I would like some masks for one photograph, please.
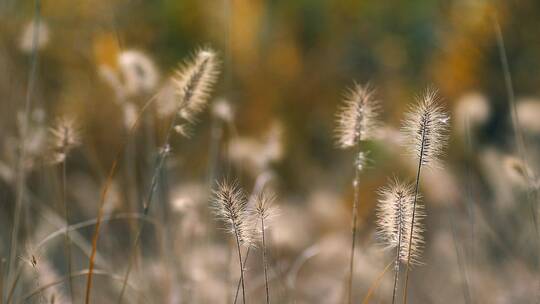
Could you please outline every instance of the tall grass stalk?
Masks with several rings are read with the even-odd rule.
[[[438,103],[438,98],[436,90],[432,89],[427,89],[424,95],[420,97],[417,104],[406,114],[406,118],[403,124],[403,128],[404,138],[408,139],[407,146],[408,148],[418,160],[414,190],[414,195],[408,245],[406,264],[406,270],[403,303],[407,302],[408,287],[412,248],[414,239],[416,222],[417,203],[419,195],[419,187],[421,175],[421,171],[424,166],[430,166],[438,162],[438,159],[443,152],[446,144],[450,117],[448,115]]]
[[[359,166],[355,165],[355,177],[353,181],[353,188],[354,194],[352,212],[351,237],[351,247],[349,263],[348,289],[347,303],[352,303],[352,295],[354,266],[355,248],[356,244],[357,224],[358,213],[359,195],[359,179],[360,171]],[[360,151],[358,154],[359,159],[362,155]],[[360,162],[357,158],[356,162]]]
[[[202,50],[197,53],[193,63],[187,64],[181,70],[177,71],[176,77],[172,80],[177,86],[177,91],[179,99],[176,113],[166,131],[165,138],[154,167],[149,192],[146,199],[143,203],[143,215],[147,216],[158,184],[158,180],[167,158],[171,150],[171,141],[174,131],[181,133],[184,132],[185,125],[181,124],[185,121],[188,122],[193,120],[193,115],[201,111],[204,107],[210,90],[215,81],[217,75],[215,54],[209,50]],[[133,258],[139,245],[142,232],[144,226],[142,222],[137,231],[134,242],[128,258],[128,264],[118,299],[118,303],[122,303],[123,297],[129,276],[131,272],[133,262]]]
[[[353,181],[354,195],[352,211],[351,238],[352,238],[347,285],[347,303],[352,304],[352,290],[354,275],[354,260],[356,243],[357,223],[357,217],[359,201],[359,175],[365,164],[365,155],[361,148],[361,143],[366,140],[370,139],[374,136],[374,132],[378,126],[377,118],[379,110],[379,104],[373,97],[374,91],[368,86],[363,86],[356,84],[346,92],[344,100],[337,114],[337,123],[336,134],[338,146],[343,149],[356,148],[357,152],[354,163],[355,177]]]
[[[262,216],[260,220],[261,220],[262,240],[263,259],[264,271],[265,283],[266,299],[266,303],[269,304],[270,302],[269,292],[268,279],[268,266],[266,249],[265,234],[265,230],[264,219]]]
[[[401,242],[402,238],[402,228],[404,228],[399,223],[398,230],[398,243],[396,247],[396,255],[394,263],[394,272],[395,270],[393,286],[392,300],[392,304],[394,304],[396,296],[400,272],[400,268],[401,264],[400,259],[401,246],[402,246]]]
[[[236,304],[237,302],[240,290],[240,286],[241,288],[243,281],[241,277],[238,281],[234,299],[233,303]],[[246,252],[242,266],[243,269],[245,269],[250,254],[251,248],[249,246]]]
[[[525,166],[529,167],[527,159],[527,150],[522,130],[521,130],[518,116],[512,79],[502,32],[496,15],[494,13],[493,18],[493,25],[496,36],[500,59],[503,71],[504,78],[508,101],[510,109],[512,125],[514,132],[514,136],[519,156]],[[531,218],[534,226],[535,238],[535,243],[537,254],[537,262],[540,266],[540,231],[538,227],[538,223],[537,214],[538,210],[537,205],[539,194],[539,188],[532,185],[532,182],[534,178],[527,169],[525,173],[527,180],[527,198],[529,202]],[[536,299],[540,302],[540,291],[537,291]],[[540,276],[537,280],[538,287],[540,287]]]
[[[65,243],[65,248],[67,268],[67,273],[70,274],[72,273],[72,261],[71,242],[69,232],[69,228],[68,230],[70,224],[69,219],[70,217],[68,205],[66,201],[66,185],[67,181],[66,174],[66,159],[65,157],[61,164],[62,175],[61,196],[62,205],[64,208],[64,215],[66,223],[66,228],[64,241]],[[68,282],[69,292],[72,304],[74,302],[73,280],[70,275]],[[68,153],[65,150],[64,153]]]
[[[7,280],[9,283],[12,279],[11,276],[17,254],[18,244],[18,237],[19,233],[22,209],[24,198],[25,169],[24,166],[26,154],[26,141],[29,116],[32,104],[32,97],[34,90],[36,80],[36,76],[38,64],[38,51],[37,47],[39,39],[39,29],[41,17],[41,0],[34,0],[34,18],[32,36],[32,50],[31,54],[29,80],[25,98],[24,113],[20,137],[20,141],[19,152],[17,160],[16,185],[16,199],[15,204],[13,228],[11,234],[11,241],[9,253],[9,259],[7,273]]]
[[[412,223],[413,205],[413,199],[412,186],[408,184],[402,183],[395,178],[390,186],[382,188],[379,192],[380,197],[378,201],[377,214],[377,234],[384,242],[387,248],[395,248],[396,253],[394,263],[394,278],[392,294],[392,303],[395,303],[397,292],[399,277],[401,273],[401,263],[405,262],[410,252],[414,260],[419,257],[422,247],[423,241],[423,237],[421,233],[424,229],[422,225],[421,221],[416,221],[414,225],[416,229],[412,235],[408,233],[409,223]],[[420,208],[418,218],[423,218],[424,214],[422,208]],[[413,245],[409,248],[406,246],[409,241]]]
[[[453,214],[449,211],[449,216],[451,228],[456,255],[459,270],[461,278],[461,281],[464,299],[464,303],[468,304],[472,303],[471,296],[470,287],[465,261],[464,256],[463,258],[464,252],[460,248],[457,242],[458,238],[456,230],[454,218]]]
[[[245,288],[244,271],[244,267],[242,262],[242,258],[240,246],[240,240],[238,232],[235,227],[234,235],[235,235],[237,249],[239,262],[240,272],[240,277],[242,288],[242,296],[243,302],[241,303],[246,304]]]
[[[68,228],[70,224],[70,214],[67,199],[67,158],[70,151],[76,146],[80,144],[80,140],[78,132],[76,128],[74,120],[67,118],[59,118],[54,127],[50,128],[50,138],[53,151],[52,157],[54,161],[59,163],[61,174],[61,198],[60,198],[65,224],[64,242],[67,267],[67,273],[72,273],[72,262],[71,241]],[[70,278],[68,282],[69,291],[71,302],[74,302],[73,280]]]
[[[265,237],[265,229],[268,225],[268,221],[265,227],[265,220],[268,220],[274,215],[274,209],[272,203],[276,197],[272,194],[269,194],[262,190],[257,197],[257,203],[255,209],[255,213],[256,217],[260,220],[261,227],[262,247],[263,258],[264,276],[265,281],[266,303],[269,304],[270,302],[269,288],[268,281],[268,270],[267,253],[267,249]]]
[[[101,192],[100,197],[97,217],[94,232],[92,238],[92,247],[89,261],[89,265],[87,275],[87,280],[85,296],[85,304],[90,304],[93,272],[95,265],[95,261],[97,250],[97,245],[99,238],[99,234],[105,211],[105,202],[114,178],[118,168],[118,164],[121,157],[122,156],[131,136],[132,136],[139,125],[144,114],[149,107],[156,99],[149,99],[140,110],[135,121],[134,121],[127,134],[123,144],[121,146],[114,159]]]
[[[217,188],[214,192],[214,201],[213,208],[217,217],[225,223],[226,229],[234,238],[239,260],[240,277],[242,284],[242,295],[243,303],[246,303],[245,289],[244,270],[240,245],[244,244],[250,246],[253,241],[253,228],[251,219],[247,209],[247,199],[243,191],[236,182],[229,182],[225,181],[218,184]]]
[[[423,158],[422,156],[424,152],[425,145],[422,144],[421,152],[419,160],[415,182],[414,198],[413,203],[413,210],[411,223],[410,227],[410,235],[413,235],[414,231],[414,225],[416,213],[416,205],[418,197],[419,185]],[[405,304],[407,303],[408,287],[409,278],[410,264],[410,254],[411,250],[412,242],[410,241],[407,246],[408,246],[408,253],[406,265],[406,270],[404,290],[403,301]],[[425,127],[422,132],[422,143],[425,138]]]

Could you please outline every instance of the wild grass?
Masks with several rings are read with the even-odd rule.
[[[406,116],[402,129],[405,137],[409,140],[407,146],[418,161],[417,171],[414,189],[414,197],[412,207],[412,213],[409,226],[410,226],[409,238],[406,243],[408,247],[407,252],[405,282],[403,299],[406,304],[407,298],[410,264],[414,262],[413,247],[415,233],[416,221],[417,203],[419,196],[419,187],[422,167],[427,167],[437,165],[439,158],[444,151],[447,141],[450,117],[439,104],[436,90],[428,89]]]
[[[355,175],[353,182],[354,196],[353,200],[351,232],[352,236],[349,267],[347,301],[349,304],[353,302],[352,295],[354,271],[354,261],[357,232],[357,223],[359,199],[359,190],[360,174],[366,164],[366,155],[361,146],[363,141],[373,138],[378,126],[377,118],[379,109],[378,101],[373,98],[374,93],[368,85],[364,87],[357,84],[345,94],[345,100],[340,110],[337,115],[337,123],[336,134],[339,147],[343,149],[351,148],[355,148],[357,154],[353,163]]]
[[[243,261],[241,251],[241,245],[246,245],[248,246],[253,243],[253,233],[251,225],[251,221],[247,207],[247,199],[244,193],[235,182],[230,183],[230,182],[225,181],[220,183],[214,193],[215,193],[214,205],[216,216],[225,223],[226,229],[235,239],[238,257],[240,277],[242,288],[242,297],[243,303],[246,303],[246,297]]]
[[[240,11],[237,3],[224,0],[223,25],[216,33],[225,32],[223,46],[198,48],[177,67],[167,67],[203,40],[213,41],[210,27],[163,48],[163,40],[179,30],[171,27],[165,36],[152,36],[148,24],[141,25],[140,40],[155,43],[153,48],[128,48],[137,38],[97,27],[89,40],[84,34],[72,42],[71,57],[65,58],[57,42],[74,33],[57,18],[50,3],[42,12],[40,0],[33,1],[32,20],[1,22],[9,35],[0,42],[0,67],[17,67],[0,76],[0,93],[6,101],[0,129],[0,202],[4,208],[0,252],[0,303],[235,303],[327,303],[427,303],[484,302],[525,303],[538,299],[540,234],[538,228],[538,148],[540,101],[531,97],[524,101],[519,96],[522,84],[511,77],[514,50],[507,48],[503,36],[506,16],[483,19],[463,25],[491,43],[499,62],[506,95],[484,88],[466,93],[455,83],[467,76],[450,74],[443,83],[434,76],[438,89],[429,86],[404,110],[415,89],[426,85],[415,76],[404,82],[401,75],[410,54],[396,46],[402,38],[394,36],[364,47],[387,61],[382,75],[376,69],[356,74],[356,66],[347,61],[346,76],[337,80],[323,68],[341,67],[340,58],[323,58],[316,44],[308,52],[295,34],[272,36],[278,27],[270,10],[281,3],[264,6],[246,2]],[[354,83],[339,102],[339,92],[333,86],[352,76],[376,83],[378,87]],[[211,4],[199,3],[193,15],[216,14]],[[275,49],[266,39],[279,39],[280,48]],[[16,28],[22,32],[20,40],[8,33]],[[455,69],[467,68],[467,62],[458,60]],[[254,37],[266,42],[263,47],[255,47]],[[182,27],[198,18],[185,16]],[[344,152],[332,150],[332,128],[336,146]],[[344,5],[342,14],[355,15]],[[283,98],[283,107],[270,101]],[[390,72],[403,82],[397,86]],[[179,9],[188,11],[193,7],[182,4]],[[255,30],[261,19],[265,30]],[[91,40],[79,49],[76,43]],[[260,12],[248,19],[250,10]],[[13,104],[19,112],[10,113]],[[318,65],[307,64],[317,58]]]
[[[65,248],[67,267],[67,273],[72,274],[72,265],[71,242],[68,229],[70,221],[70,214],[68,204],[66,200],[67,186],[67,167],[66,162],[69,152],[75,147],[80,144],[80,136],[76,128],[74,120],[65,118],[59,120],[56,125],[52,128],[50,130],[52,141],[51,145],[53,150],[52,156],[54,162],[59,162],[61,167],[61,205],[64,210],[64,217],[66,222],[65,243]],[[74,301],[73,281],[70,276],[69,283],[69,294],[72,303]]]
[[[18,247],[18,240],[24,197],[24,187],[25,175],[24,164],[26,153],[26,141],[29,117],[32,105],[33,96],[36,80],[36,72],[38,64],[38,58],[37,44],[39,40],[39,29],[41,14],[41,4],[40,0],[34,0],[34,19],[32,35],[31,69],[29,75],[25,101],[24,106],[24,115],[20,137],[21,138],[19,150],[19,155],[17,159],[17,171],[15,211],[13,217],[14,221],[11,234],[11,243],[9,249],[9,259],[7,273],[7,278],[8,282],[12,280],[11,274],[13,270]]]

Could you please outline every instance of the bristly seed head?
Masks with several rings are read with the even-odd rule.
[[[420,97],[416,105],[409,110],[402,125],[403,136],[407,141],[407,147],[415,157],[422,160],[422,165],[429,165],[433,163],[437,163],[439,158],[442,154],[447,143],[450,120],[449,114],[439,105],[439,100],[436,90],[432,89],[427,89],[424,95]]]
[[[337,126],[336,131],[337,143],[339,147],[344,149],[352,147],[359,144],[359,142],[372,138],[377,125],[377,118],[379,110],[379,102],[373,99],[373,90],[368,86],[363,86],[355,84],[353,88],[348,90],[345,95],[345,99],[337,115]]]
[[[275,200],[275,194],[270,192],[265,189],[258,194],[255,209],[255,213],[258,219],[266,221],[270,219],[276,215],[277,211],[273,203]],[[267,224],[265,222],[265,229],[267,228]]]
[[[192,62],[187,63],[177,70],[175,75],[172,80],[176,89],[177,98],[179,103],[178,108],[178,115],[189,121],[193,121],[193,116],[203,110],[207,102],[211,90],[217,78],[218,72],[217,61],[215,53],[209,49],[204,49],[197,52]]]
[[[413,233],[411,239],[411,226],[413,210],[414,192],[412,185],[393,180],[389,187],[383,187],[379,192],[380,197],[378,201],[377,212],[377,234],[385,244],[387,248],[395,248],[399,245],[399,258],[401,262],[407,263],[409,246],[411,240],[411,251],[410,260],[411,264],[421,264],[419,262],[424,243],[423,233],[424,229],[422,221],[425,216],[424,206],[417,199]]]
[[[251,218],[247,209],[247,199],[245,194],[236,182],[230,182],[224,181],[217,184],[217,189],[214,190],[213,209],[217,217],[225,223],[227,231],[239,239],[240,243],[248,246],[253,243],[253,227]]]
[[[54,126],[50,128],[51,140],[50,138],[51,148],[53,152],[52,159],[53,157],[53,162],[62,162],[66,158],[68,153],[75,147],[80,145],[80,136],[74,120],[69,118],[61,118],[57,120]]]

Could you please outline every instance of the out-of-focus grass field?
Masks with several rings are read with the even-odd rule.
[[[444,1],[417,0],[413,1],[296,0],[282,1],[242,0],[124,0],[0,0],[0,243],[2,303],[85,303],[87,284],[87,270],[103,186],[109,186],[97,247],[96,272],[92,280],[91,303],[117,303],[130,254],[135,256],[123,303],[233,303],[239,276],[235,244],[209,209],[217,180],[234,179],[251,195],[266,187],[276,194],[279,211],[267,229],[270,298],[272,303],[344,303],[349,259],[355,152],[336,148],[336,114],[346,89],[355,83],[371,85],[381,105],[381,123],[375,139],[364,143],[370,159],[359,180],[359,218],[352,302],[360,303],[381,274],[381,280],[368,303],[391,303],[393,268],[382,274],[395,252],[385,251],[374,233],[378,189],[394,177],[414,182],[416,167],[403,150],[399,131],[404,114],[426,88],[436,88],[451,118],[450,140],[440,167],[424,171],[419,190],[426,207],[424,265],[413,267],[409,284],[409,303],[537,303],[540,289],[539,236],[536,228],[540,131],[540,2],[533,0],[507,1],[460,0]],[[205,110],[189,125],[188,136],[172,133],[171,152],[160,171],[155,169],[174,109],[174,100],[167,80],[203,47],[216,50],[220,73]],[[51,234],[66,227],[62,196],[62,167],[50,161],[50,128],[60,116],[74,118],[81,141],[66,158],[66,202],[70,211],[72,272],[81,272],[73,278],[73,300],[68,289],[65,243],[62,233],[42,244]],[[245,267],[247,303],[266,303],[261,245],[251,250]],[[130,69],[129,54],[147,61],[155,76]],[[519,152],[509,93],[515,94],[517,130],[523,134],[525,151]],[[141,215],[156,171],[158,180],[148,216]],[[128,130],[148,101],[153,100],[134,132]],[[18,201],[21,205],[19,232],[12,234]],[[106,177],[117,158],[118,169],[110,184]],[[145,222],[139,246],[132,250],[141,222]],[[130,76],[150,79],[143,86]]]

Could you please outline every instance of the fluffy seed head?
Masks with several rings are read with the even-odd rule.
[[[50,128],[50,133],[51,137],[50,141],[53,152],[53,161],[60,162],[64,160],[69,152],[76,146],[80,145],[80,136],[74,120],[69,118],[61,118],[57,120],[54,126]]]
[[[273,204],[276,198],[274,194],[265,190],[258,193],[255,209],[255,213],[259,220],[262,219],[265,221],[275,216],[277,211]],[[265,225],[266,227],[266,222]]]
[[[411,227],[413,210],[414,192],[412,185],[399,182],[395,180],[387,187],[383,187],[379,192],[379,197],[377,209],[377,234],[385,244],[387,248],[396,248],[399,244],[399,258],[401,262],[406,263],[409,251],[409,242],[412,242],[411,247],[410,264],[419,264],[419,262],[424,243],[423,233],[424,229],[422,221],[425,216],[423,205],[417,200],[413,232],[411,238]]]
[[[157,86],[159,79],[159,74],[155,65],[151,58],[142,52],[135,50],[128,50],[121,52],[118,56],[118,64],[124,80],[124,89],[128,95],[136,95],[145,92],[150,92]]]
[[[224,181],[217,184],[217,189],[214,190],[213,208],[217,217],[224,222],[226,226],[226,230],[234,236],[238,235],[239,241],[243,244],[248,245],[252,244],[253,232],[251,220],[247,208],[247,199],[245,194],[236,182],[230,182]]]
[[[377,119],[379,108],[379,103],[373,97],[373,91],[367,86],[363,86],[355,84],[353,88],[349,89],[345,95],[344,101],[337,115],[337,126],[336,131],[337,143],[339,147],[344,149],[352,147],[356,145],[361,141],[369,139],[373,137],[375,129],[377,126]]]
[[[429,165],[437,162],[443,152],[447,142],[450,118],[446,111],[439,105],[438,98],[436,90],[431,89],[427,89],[424,95],[419,98],[416,105],[411,108],[407,114],[402,126],[403,139],[405,137],[407,147],[414,156],[422,160],[422,165]]]
[[[215,53],[212,50],[204,49],[197,52],[192,61],[186,63],[176,71],[175,75],[172,80],[176,89],[176,94],[179,102],[178,107],[179,111],[178,115],[187,120],[192,120],[194,115],[203,110],[207,102],[211,90],[216,80],[218,73],[217,61]]]

